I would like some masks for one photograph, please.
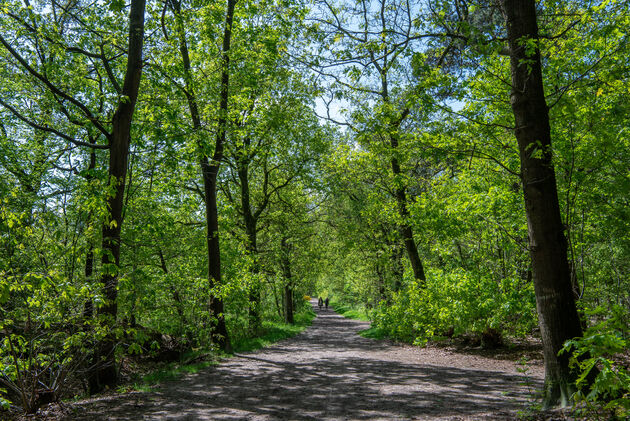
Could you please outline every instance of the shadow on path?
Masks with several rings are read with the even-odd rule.
[[[165,383],[154,393],[134,393],[106,398],[75,407],[75,416],[67,419],[118,420],[166,419],[173,420],[316,420],[471,419],[514,419],[517,409],[522,409],[530,399],[528,388],[524,385],[525,379],[517,374],[456,367],[442,367],[417,358],[400,358],[400,351],[393,358],[391,351],[399,348],[386,342],[362,338],[355,333],[367,327],[367,323],[342,318],[331,310],[321,310],[311,327],[301,334],[260,351],[238,355],[217,366],[179,380]],[[540,387],[539,379],[531,380],[533,390]],[[419,351],[409,348],[409,354]]]

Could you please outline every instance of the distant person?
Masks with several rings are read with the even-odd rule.
[[[322,297],[319,297],[318,304],[320,310],[321,310],[324,303]]]
[[[325,300],[325,308],[328,309],[329,304],[329,300],[328,296]]]

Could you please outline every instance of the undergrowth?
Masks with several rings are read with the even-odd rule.
[[[295,314],[295,324],[291,325],[286,323],[267,321],[263,322],[263,335],[252,338],[243,338],[236,341],[233,345],[234,352],[247,352],[263,348],[281,340],[294,336],[303,331],[306,327],[310,326],[316,315],[313,311],[309,310],[305,312]]]
[[[331,305],[336,312],[347,318],[365,321],[371,321],[369,312],[363,305],[346,303],[337,301],[333,301]],[[357,332],[360,336],[371,339],[387,339],[387,332],[378,327],[372,326],[370,328]]]
[[[369,314],[367,310],[364,306],[357,304],[354,305],[352,304],[336,301],[332,301],[331,306],[334,311],[347,318],[355,319],[365,321],[370,321]]]
[[[206,368],[219,363],[218,359],[188,364],[176,363],[169,363],[143,376],[140,381],[135,383],[131,388],[123,386],[118,390],[122,392],[132,390],[145,391],[150,391],[152,387],[163,382],[171,380],[175,380],[186,374],[194,374]]]
[[[379,340],[388,338],[387,337],[387,335],[385,331],[380,328],[376,327],[370,327],[370,328],[360,331],[359,334],[360,336],[371,339],[375,339]]]

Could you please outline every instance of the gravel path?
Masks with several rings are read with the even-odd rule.
[[[259,351],[237,355],[218,365],[175,381],[164,383],[153,393],[137,392],[94,399],[73,404],[67,420],[402,420],[443,420],[514,419],[519,409],[523,410],[531,399],[525,379],[517,372],[515,362],[453,352],[442,349],[410,347],[359,337],[356,332],[369,327],[368,323],[343,318],[330,309],[320,311],[312,326],[299,335]],[[541,388],[542,370],[537,367],[531,367],[528,379],[533,389]]]

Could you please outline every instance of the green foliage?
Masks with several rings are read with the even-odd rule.
[[[41,406],[49,402],[41,399],[44,394],[51,401],[57,400],[65,390],[67,383],[75,378],[84,369],[89,351],[89,344],[94,338],[91,332],[80,329],[81,325],[81,313],[75,312],[85,302],[87,290],[77,288],[59,275],[52,273],[45,275],[34,273],[27,273],[24,277],[9,276],[5,273],[2,279],[3,288],[7,291],[0,307],[4,314],[0,321],[0,330],[2,334],[0,345],[0,378],[3,406],[11,402],[30,413],[35,412]]]
[[[569,353],[571,364],[579,373],[576,383],[578,390],[574,397],[576,403],[585,403],[586,407],[579,410],[594,416],[602,409],[618,419],[626,419],[630,414],[630,370],[624,364],[622,359],[627,358],[627,352],[630,347],[630,338],[627,334],[630,330],[629,318],[630,314],[628,310],[616,305],[612,310],[611,317],[587,329],[582,337],[567,341],[560,353]],[[605,314],[606,310],[600,307],[591,311],[588,315],[595,316]],[[597,374],[593,380],[593,373]]]
[[[296,335],[301,332],[311,324],[316,315],[313,311],[306,311],[295,314],[295,324],[288,324],[280,322],[265,321],[263,324],[263,332],[261,336],[250,338],[245,338],[235,341],[234,346],[234,352],[247,352],[266,347],[276,342]]]
[[[212,157],[218,114],[224,3],[182,2],[178,13],[161,2],[147,2],[145,64],[131,138],[119,264],[102,265],[101,226],[111,218],[105,202],[115,186],[107,178],[108,150],[85,147],[86,142],[105,147],[115,105],[126,100],[119,91],[125,67],[125,1],[52,3],[9,0],[0,2],[0,34],[42,78],[27,72],[5,46],[0,46],[0,328],[0,407],[11,401],[27,410],[37,407],[32,379],[49,386],[56,375],[59,396],[65,383],[79,384],[96,341],[110,335],[116,339],[118,358],[125,352],[135,357],[159,354],[162,334],[184,349],[212,349],[210,334],[215,320],[207,309],[210,296],[223,298],[227,325],[237,350],[251,350],[295,333],[307,323],[309,303],[298,297],[313,293],[334,298],[333,306],[346,316],[372,319],[373,327],[362,334],[420,344],[449,335],[481,334],[490,329],[512,337],[531,333],[536,319],[519,157],[513,137],[514,120],[510,108],[510,71],[501,16],[482,3],[436,2],[428,15],[422,5],[388,0],[380,13],[367,2],[313,2],[310,12],[302,2],[239,0],[232,30],[229,109],[224,159],[218,177],[218,216],[223,280],[211,290],[208,275],[205,195],[199,169],[199,156]],[[590,367],[601,370],[594,384],[578,396],[591,406],[599,402],[621,417],[626,413],[628,372],[614,356],[628,347],[626,316],[630,287],[630,161],[629,42],[624,28],[630,27],[627,1],[579,2],[539,2],[541,39],[521,39],[528,52],[542,51],[545,89],[552,125],[553,149],[531,149],[533,157],[553,156],[575,288],[581,309],[599,308],[588,316],[602,322],[566,346],[584,379]],[[422,287],[413,278],[400,228],[409,225],[428,276]],[[117,318],[95,316],[105,303],[99,278],[106,272],[118,276]],[[342,130],[316,117],[328,100],[332,119],[345,123]],[[287,292],[296,306],[296,326],[281,324],[287,314]],[[263,328],[259,339],[251,328],[250,307],[258,310]],[[185,72],[181,57],[182,38],[190,52],[190,73]],[[188,105],[194,92],[200,127],[195,127]],[[248,228],[248,210],[254,220],[255,248]],[[402,212],[398,192],[404,191],[407,214]],[[52,93],[42,77],[64,94]],[[446,28],[454,37],[436,36]],[[304,63],[319,71],[315,78]],[[94,314],[83,314],[90,303]]]
[[[337,301],[333,299],[330,303],[330,305],[334,311],[340,314],[344,317],[354,319],[365,321],[369,321],[370,317],[369,313],[363,305],[357,304],[348,304]]]
[[[432,338],[443,336],[449,331],[456,335],[467,333],[480,334],[491,328],[507,335],[520,336],[530,332],[536,323],[533,290],[532,286],[517,280],[505,279],[499,282],[486,277],[478,277],[463,271],[446,273],[432,270],[425,287],[421,287],[414,281],[409,284],[406,289],[392,295],[391,303],[382,302],[372,315],[375,327],[397,340],[422,345]]]
[[[360,333],[358,334],[366,338],[380,340],[384,339],[388,337],[387,332],[379,328],[375,327],[371,327],[369,328],[358,332]]]

